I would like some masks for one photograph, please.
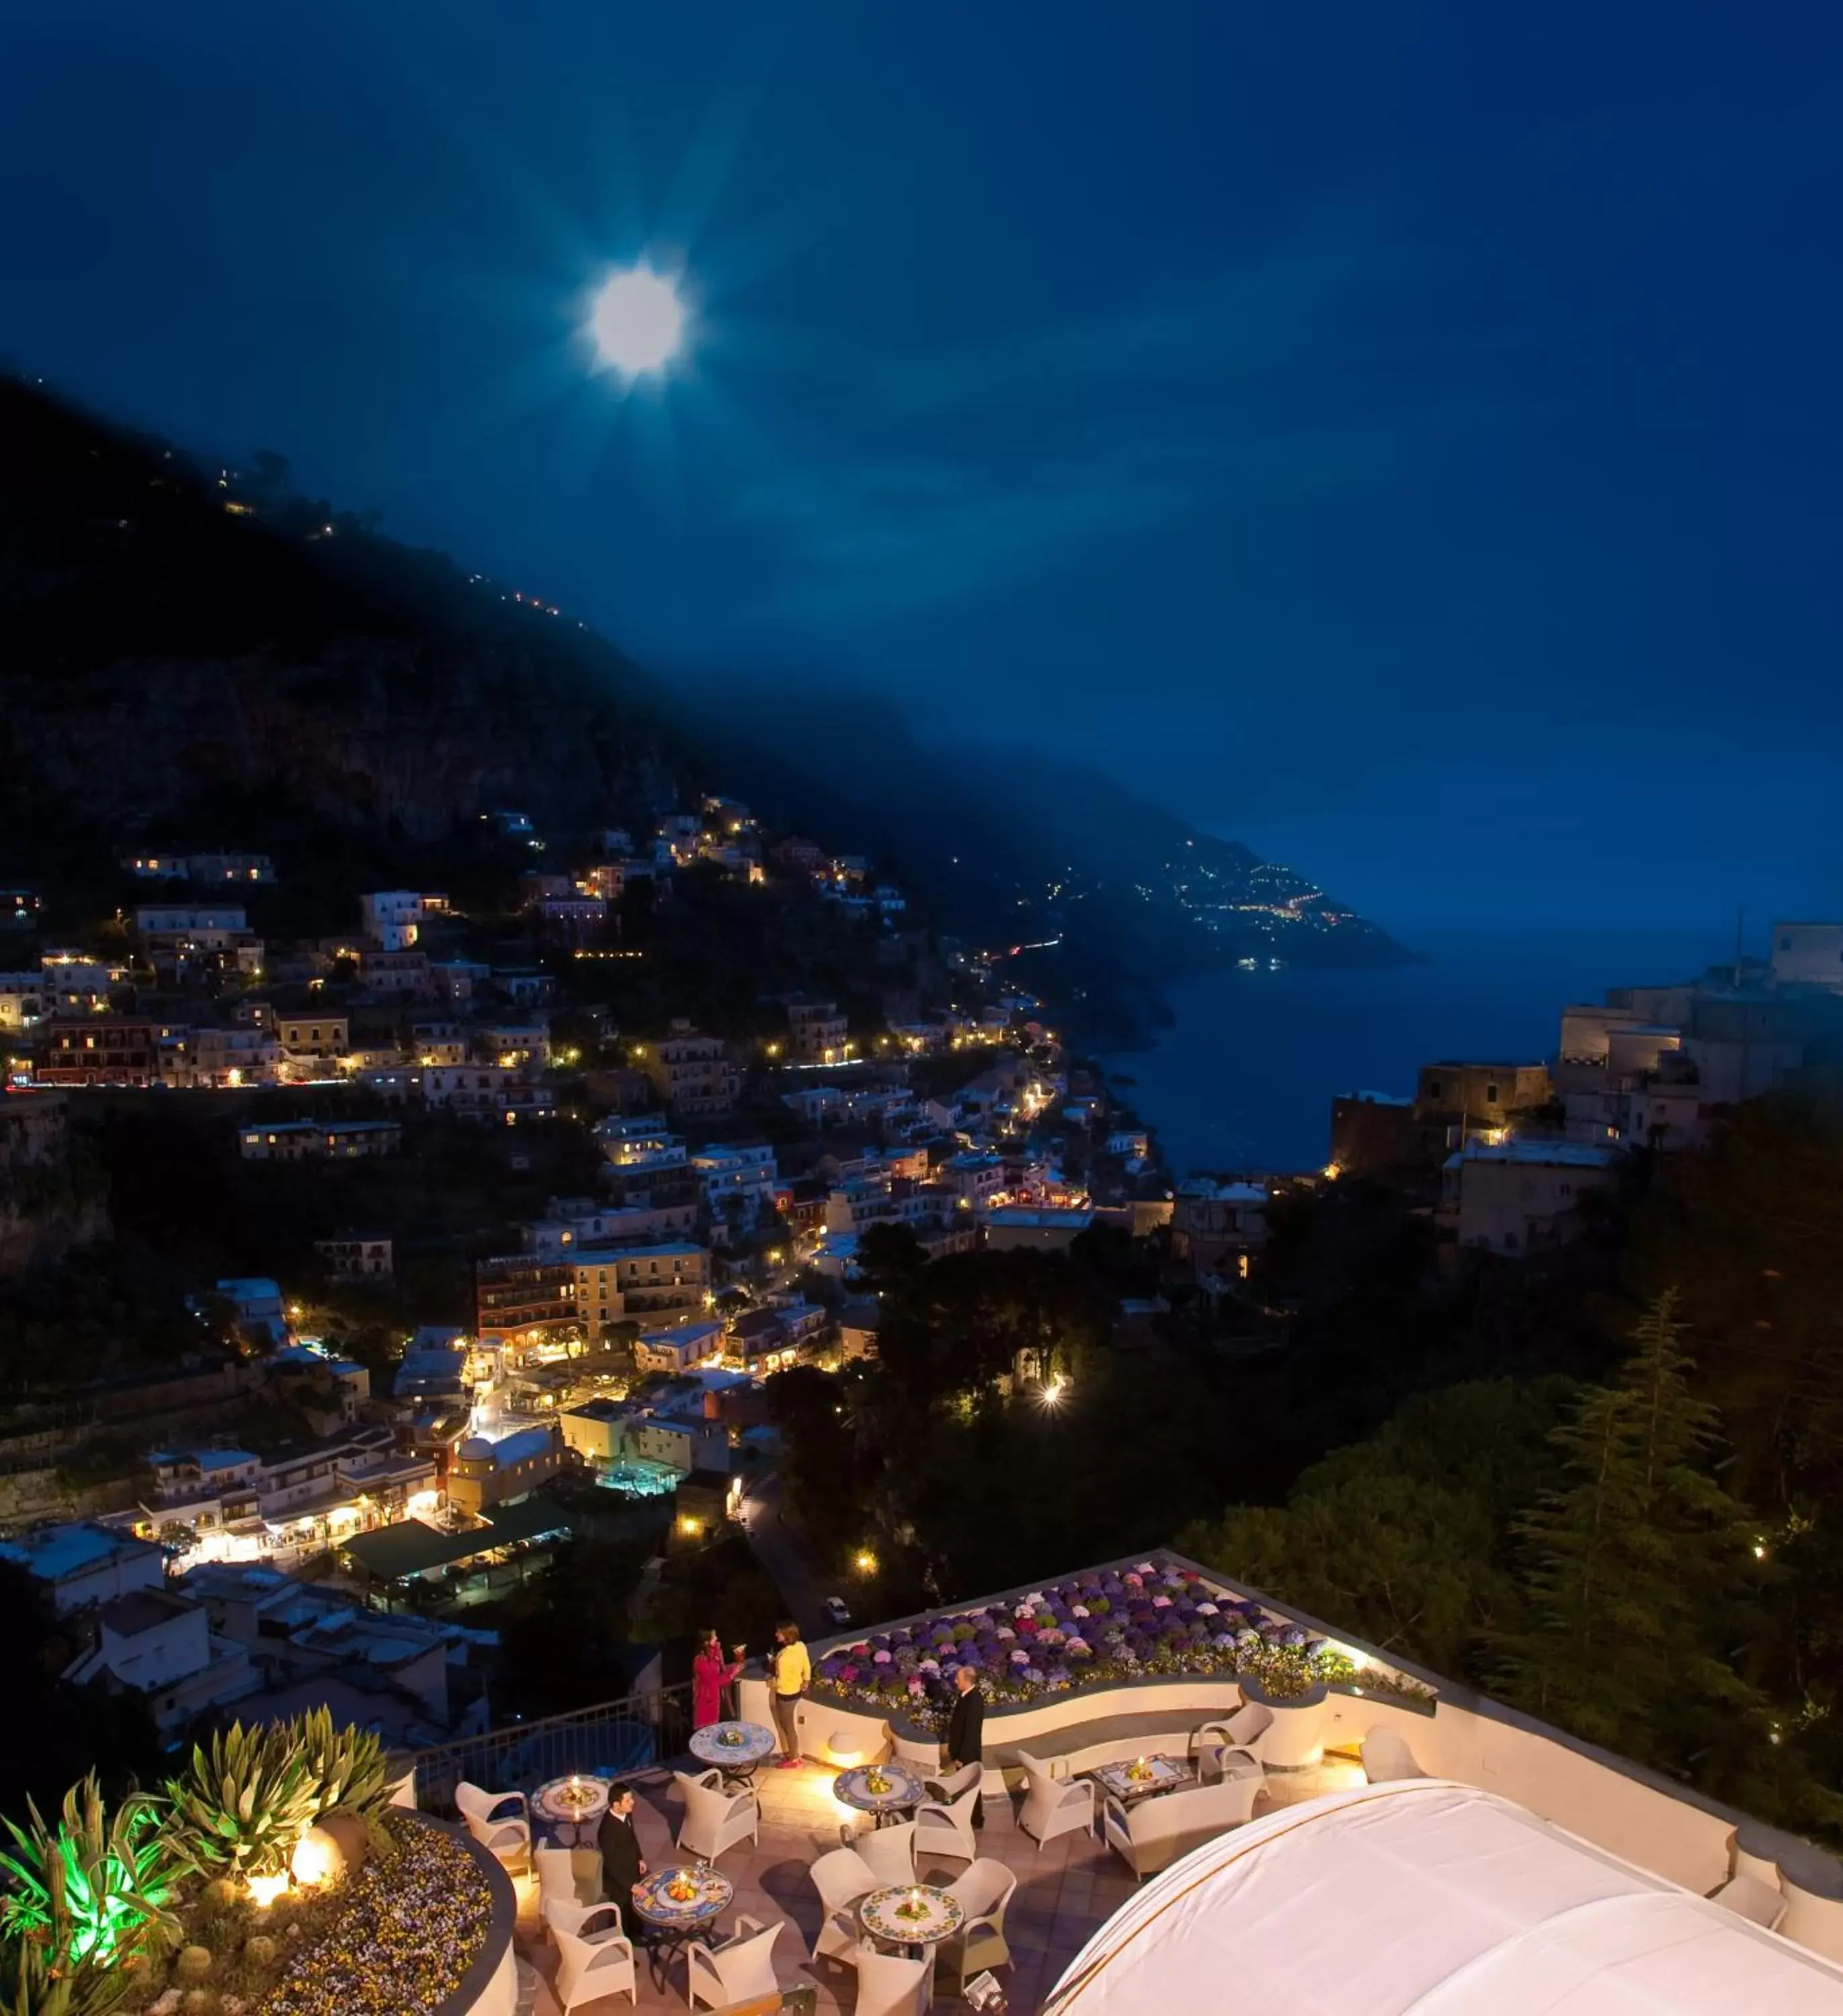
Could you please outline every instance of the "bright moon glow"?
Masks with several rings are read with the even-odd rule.
[[[615,273],[599,291],[593,309],[592,327],[598,351],[604,362],[631,376],[661,368],[678,350],[684,322],[683,308],[671,282],[643,266]]]

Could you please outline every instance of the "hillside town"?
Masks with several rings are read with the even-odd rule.
[[[494,1601],[595,1521],[586,1503],[649,1507],[656,1546],[682,1552],[748,1526],[751,1497],[774,1479],[781,1442],[769,1382],[799,1366],[832,1376],[877,1358],[888,1255],[1069,1255],[1095,1234],[1152,1257],[1147,1293],[1117,1296],[1116,1339],[1156,1334],[1186,1303],[1212,1312],[1217,1348],[1239,1355],[1284,1348],[1290,1315],[1263,1266],[1275,1201],[1368,1182],[1433,1219],[1447,1269],[1542,1255],[1574,1238],[1628,1157],[1697,1147],[1717,1118],[1792,1078],[1838,1025],[1843,926],[1778,925],[1771,958],[1566,1010],[1553,1060],[1426,1062],[1412,1097],[1362,1092],[1336,1100],[1322,1171],[1168,1175],[1153,1139],[1099,1071],[1067,1057],[1037,998],[1004,988],[990,957],[921,930],[873,862],[763,830],[745,805],[714,794],[655,823],[572,840],[513,810],[485,819],[511,908],[475,918],[445,891],[354,890],[349,931],[304,941],[253,930],[251,906],[287,884],[289,865],[253,852],[127,852],[118,864],[135,901],[91,934],[2,976],[7,1273],[17,1277],[108,1229],[106,1187],[84,1179],[96,1114],[121,1110],[207,1128],[258,1220],[324,1191],[373,1202],[375,1220],[316,1223],[295,1271],[213,1273],[186,1297],[197,1338],[175,1363],[88,1381],[32,1366],[0,1433],[0,1553],[38,1580],[74,1631],[68,1680],[139,1692],[168,1738],[225,1711],[266,1715],[333,1700],[409,1747],[476,1730],[491,1719]],[[696,887],[795,905],[843,949],[854,1006],[799,991],[756,999],[730,1026],[673,1013],[632,1027],[619,1004],[669,942],[648,930]],[[435,1268],[404,1195],[474,1195],[485,1186]],[[1055,1397],[1054,1354],[1018,1350],[1001,1386]],[[36,941],[37,892],[12,898],[20,941]]]

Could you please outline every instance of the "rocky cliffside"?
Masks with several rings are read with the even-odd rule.
[[[496,805],[527,806],[557,825],[582,824],[668,798],[687,765],[642,673],[618,652],[570,621],[463,575],[444,560],[395,545],[324,504],[290,496],[275,475],[202,467],[161,444],[124,434],[15,382],[0,383],[0,679],[5,679],[7,782],[15,804],[57,801],[119,828],[172,815],[201,796],[277,791],[319,815],[386,825],[424,840]]]

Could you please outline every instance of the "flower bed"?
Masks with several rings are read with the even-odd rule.
[[[220,1906],[204,1899],[180,1914],[189,1950],[208,1952],[211,1964],[182,1974],[182,1953],[148,1969],[150,1997],[128,2006],[152,2016],[431,2016],[454,1992],[485,1942],[492,1915],[492,1895],[487,1875],[465,1842],[445,1829],[408,1819],[397,1822],[395,1849],[372,1855],[337,1887],[301,1901],[286,1895],[265,1909],[243,1895]]]
[[[842,1699],[896,1713],[924,1730],[941,1730],[952,1708],[954,1672],[965,1665],[978,1672],[986,1697],[996,1706],[1028,1704],[1066,1690],[1163,1674],[1232,1677],[1257,1687],[1271,1701],[1299,1696],[1317,1686],[1347,1687],[1357,1682],[1360,1669],[1348,1652],[1254,1602],[1227,1593],[1193,1569],[1148,1561],[1130,1570],[1084,1572],[1015,1598],[932,1615],[824,1654],[815,1670],[819,1684]],[[1430,1705],[1431,1690],[1390,1670],[1366,1663],[1360,1671],[1365,1694]]]

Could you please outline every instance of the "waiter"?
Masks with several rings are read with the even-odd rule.
[[[597,1843],[602,1859],[604,1895],[621,1910],[622,1929],[632,1936],[637,1930],[637,1918],[632,1894],[634,1885],[647,1873],[647,1864],[641,1856],[633,1820],[636,1796],[631,1786],[620,1784],[614,1788],[598,1831]]]
[[[959,1771],[975,1764],[983,1766],[983,1731],[985,1704],[976,1669],[963,1665],[955,1670],[954,1683],[958,1693],[950,1719],[945,1743],[949,1773]],[[983,1789],[974,1802],[972,1824],[976,1830],[982,1828],[983,1824]]]

